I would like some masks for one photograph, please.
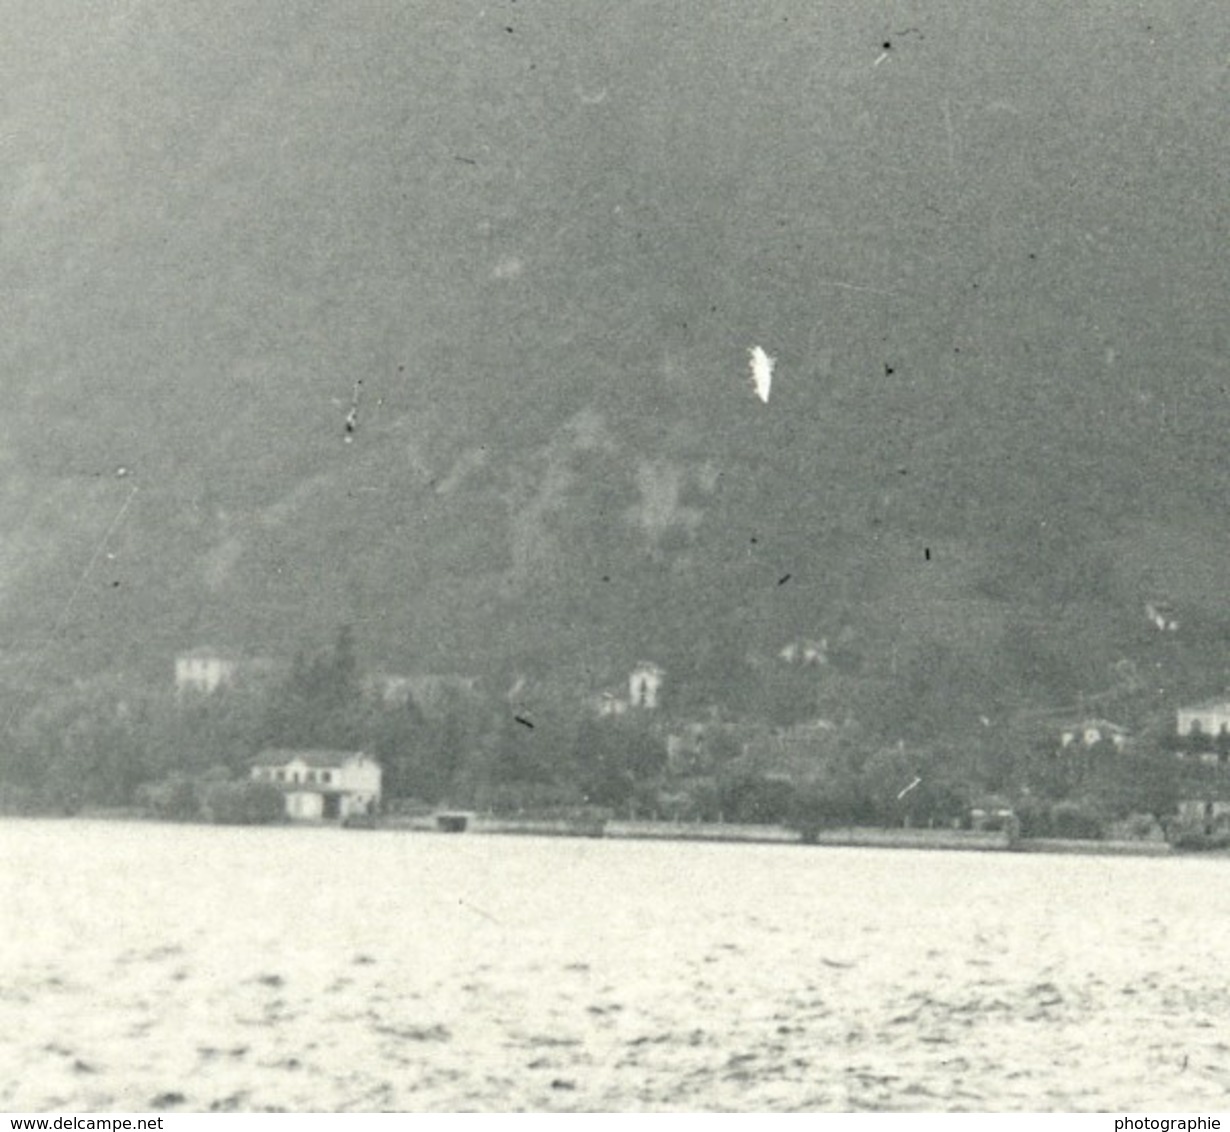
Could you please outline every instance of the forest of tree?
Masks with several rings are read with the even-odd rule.
[[[847,824],[945,826],[967,822],[971,808],[990,798],[1017,808],[1027,833],[1096,835],[1125,818],[1165,820],[1173,811],[1182,780],[1168,721],[1159,715],[1126,752],[1107,744],[1061,750],[1051,721],[1024,718],[998,726],[985,719],[960,736],[908,738],[901,719],[881,712],[875,726],[853,719],[821,726],[804,722],[815,693],[791,707],[792,676],[777,684],[777,719],[750,710],[696,725],[678,704],[601,719],[584,702],[540,696],[533,710],[511,706],[506,695],[453,688],[424,706],[411,698],[388,704],[364,688],[352,629],[343,627],[328,647],[298,654],[284,674],[207,694],[148,690],[115,677],[75,683],[16,708],[0,758],[0,809],[11,812],[69,813],[123,807],[162,818],[264,821],[282,816],[277,791],[248,781],[252,761],[266,747],[364,750],[384,767],[384,808],[462,806],[500,813],[539,816],[587,812],[672,819],[788,824],[805,830]],[[906,720],[925,719],[929,697],[961,685],[958,663],[941,657],[930,674],[911,668],[900,685],[922,704]],[[690,731],[694,739],[668,758],[668,737]]]

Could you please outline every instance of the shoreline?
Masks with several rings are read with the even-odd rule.
[[[841,827],[816,831],[805,837],[800,831],[781,826],[725,823],[690,823],[646,820],[558,819],[509,818],[466,812],[463,828],[442,829],[439,814],[379,817],[350,825],[332,821],[279,822],[277,828],[332,828],[381,832],[428,833],[440,836],[513,836],[630,841],[687,842],[776,845],[823,848],[879,848],[907,850],[986,852],[1124,857],[1228,857],[1230,852],[1224,849],[1180,849],[1166,842],[1011,837],[1005,832],[915,828]],[[144,815],[127,808],[116,810],[97,809],[72,815],[6,813],[0,818],[24,820],[147,822],[175,825],[221,825],[202,821],[175,822]]]
[[[865,848],[1156,857],[1175,856],[1205,856],[1215,851],[1181,852],[1166,842],[1037,838],[1012,838],[1005,832],[918,828],[842,827],[818,831],[809,836],[783,826],[624,820],[590,820],[505,818],[468,813],[464,829],[451,831],[446,835],[560,837],[625,840],[796,845],[804,847]],[[379,818],[370,829],[394,831],[444,833],[433,814],[418,818]]]

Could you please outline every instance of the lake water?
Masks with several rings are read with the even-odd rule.
[[[1071,857],[721,844],[672,844],[305,829],[243,829],[74,821],[0,821],[0,888],[5,916],[0,958],[0,1108],[11,1110],[754,1110],[1224,1110],[1230,1105],[1229,864],[1226,860]]]

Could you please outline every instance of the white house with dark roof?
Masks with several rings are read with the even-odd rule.
[[[250,773],[254,780],[272,783],[284,792],[287,816],[299,820],[327,820],[369,815],[378,811],[381,796],[382,774],[380,764],[362,752],[318,750],[267,749],[257,757]]]

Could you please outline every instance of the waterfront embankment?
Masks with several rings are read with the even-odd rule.
[[[703,822],[677,822],[656,820],[604,819],[591,817],[542,819],[498,816],[470,812],[380,818],[377,828],[425,832],[449,832],[488,835],[604,838],[614,840],[788,844],[842,847],[1018,852],[1121,856],[1167,856],[1176,852],[1170,844],[1151,840],[1091,840],[1044,838],[1013,838],[1005,831],[916,828],[842,827],[802,832],[784,826]]]

